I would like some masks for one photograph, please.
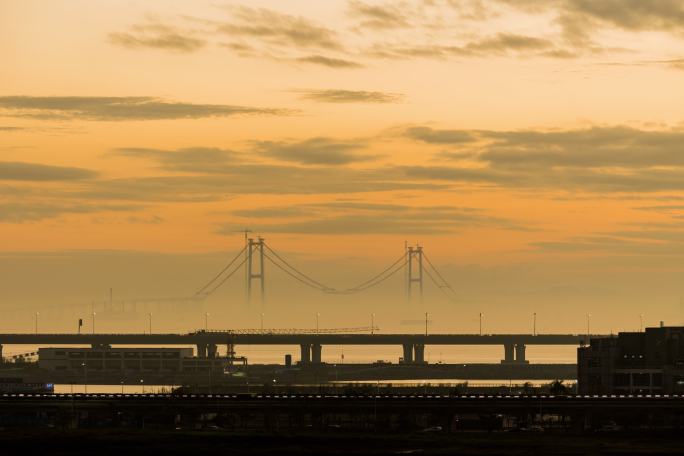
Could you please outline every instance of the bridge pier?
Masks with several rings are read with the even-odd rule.
[[[425,363],[425,358],[424,354],[425,348],[424,344],[416,344],[413,346],[414,350],[414,362],[422,364]]]
[[[197,357],[202,358],[206,358],[207,356],[207,344],[205,343],[198,343],[196,347],[197,347]]]
[[[413,345],[411,344],[403,344],[403,362],[404,364],[408,364],[413,363]]]
[[[320,364],[321,362],[321,356],[322,348],[320,344],[313,344],[311,347],[312,352],[311,356],[311,360],[312,364]]]
[[[528,364],[528,362],[525,357],[526,347],[523,343],[517,343],[515,349],[516,356],[515,363],[518,364]]]
[[[215,344],[208,344],[207,349],[207,356],[210,358],[216,358],[217,352],[217,345]]]
[[[513,363],[515,359],[514,356],[514,348],[515,348],[514,344],[505,344],[504,347],[504,359],[500,361],[503,364],[508,364]]]
[[[300,364],[304,365],[305,364],[309,364],[311,361],[311,345],[309,344],[302,344],[300,345],[301,353]]]

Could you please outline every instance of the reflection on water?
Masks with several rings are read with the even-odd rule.
[[[407,387],[435,386],[454,387],[467,383],[468,387],[497,387],[520,388],[525,386],[540,387],[550,384],[552,380],[544,379],[518,379],[514,380],[504,379],[470,380],[462,379],[427,379],[423,380],[389,380],[367,381],[350,381],[330,382],[331,385],[361,385]],[[71,393],[78,394],[86,393],[107,394],[133,394],[168,393],[180,385],[107,385],[55,384],[54,392],[60,394],[67,394]],[[573,379],[561,379],[566,386],[572,386],[577,382]]]
[[[71,393],[78,394],[88,393],[105,394],[142,394],[169,392],[180,385],[103,385],[64,384],[63,384],[54,384],[54,392],[60,394],[67,394]]]

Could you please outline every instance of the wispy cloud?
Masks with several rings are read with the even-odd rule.
[[[82,168],[57,166],[33,163],[19,162],[0,162],[0,180],[23,181],[69,181],[95,178],[99,174],[94,171]]]
[[[365,66],[357,62],[346,59],[325,56],[317,54],[296,58],[296,62],[311,64],[333,68],[346,69],[355,69],[364,67]]]
[[[50,120],[68,120],[115,121],[138,120],[193,119],[212,117],[224,117],[240,115],[287,115],[293,112],[284,109],[264,108],[231,105],[211,104],[200,104],[170,101],[154,97],[112,97],[58,96],[43,97],[35,96],[1,96],[0,101],[0,115],[11,117],[23,117]]]
[[[206,45],[206,40],[195,37],[191,33],[182,31],[175,27],[169,25],[157,23],[139,24],[131,26],[129,30],[125,32],[111,32],[108,37],[111,43],[120,46],[133,49],[140,48],[152,48],[187,53],[196,51],[202,48]]]
[[[232,15],[233,21],[221,23],[217,27],[217,31],[224,34],[235,37],[252,37],[263,41],[270,45],[279,46],[294,46],[298,48],[320,48],[332,50],[338,50],[342,47],[338,40],[336,32],[301,16],[290,15],[263,8],[254,8],[242,6],[228,8]]]
[[[361,142],[355,141],[343,141],[322,137],[317,137],[302,141],[288,142],[264,141],[257,143],[257,151],[262,155],[280,160],[309,165],[343,165],[351,163],[367,161],[375,159],[376,155],[357,152],[365,145]]]
[[[303,99],[328,103],[396,103],[401,102],[404,98],[404,94],[391,93],[375,91],[365,91],[353,90],[335,89],[319,90],[310,89],[306,90],[296,90],[295,92],[299,93]]]
[[[397,204],[382,204],[346,201],[335,201],[327,203],[300,205],[293,212],[290,208],[274,207],[266,207],[257,209],[236,211],[233,214],[250,220],[253,226],[254,219],[271,218],[296,218],[302,220],[279,223],[262,224],[257,227],[260,232],[309,234],[425,234],[447,233],[475,227],[488,227],[501,229],[524,230],[529,229],[509,219],[490,216],[480,210],[474,208],[445,206],[412,206]],[[233,232],[234,226],[230,223],[219,231],[223,233]]]

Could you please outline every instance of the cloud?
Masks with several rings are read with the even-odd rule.
[[[114,32],[109,34],[108,38],[111,43],[119,46],[132,49],[143,48],[151,48],[181,52],[186,53],[197,51],[206,45],[206,41],[192,36],[168,25],[160,24],[142,24],[132,26],[128,32]]]
[[[26,129],[22,127],[8,126],[0,126],[0,132],[11,132],[22,131]]]
[[[503,53],[509,51],[531,51],[547,49],[553,46],[552,42],[548,40],[540,38],[522,35],[505,33],[497,33],[499,34],[479,40],[470,42],[463,47],[464,52],[483,53]]]
[[[409,26],[409,18],[401,11],[406,9],[406,5],[399,4],[395,5],[389,3],[382,5],[375,4],[371,5],[360,1],[353,0],[349,2],[349,14],[354,17],[361,19],[361,25],[363,28],[382,29],[403,28]]]
[[[319,48],[333,50],[340,50],[341,46],[335,32],[330,29],[317,24],[303,17],[285,14],[262,8],[253,8],[242,6],[230,7],[235,22],[224,23],[217,25],[217,31],[235,37],[249,37],[261,40],[272,46],[287,46],[299,48]]]
[[[297,58],[296,61],[298,62],[318,65],[332,68],[349,69],[353,69],[365,67],[361,64],[350,60],[330,57],[316,54]]]
[[[362,154],[355,152],[365,145],[360,142],[335,140],[330,138],[318,137],[296,142],[287,142],[265,141],[257,143],[257,151],[262,155],[280,160],[309,165],[342,165],[376,159],[376,155]]]
[[[488,216],[478,209],[447,206],[411,206],[396,204],[382,204],[342,201],[335,202],[301,205],[294,212],[287,208],[269,207],[247,211],[236,211],[232,214],[252,219],[261,218],[306,217],[305,220],[260,225],[256,228],[259,232],[270,233],[323,234],[337,235],[342,234],[431,234],[455,232],[466,228],[481,227],[485,226],[502,229],[528,229],[507,219]],[[232,233],[235,227],[230,224],[223,227],[219,232],[225,234]]]
[[[392,169],[354,169],[346,167],[297,166],[239,163],[221,167],[212,174],[157,176],[101,180],[90,183],[86,188],[70,192],[63,196],[87,200],[102,200],[168,202],[189,202],[216,201],[228,199],[234,195],[255,194],[272,194],[276,195],[295,194],[324,194],[376,192],[413,189],[430,190],[445,189],[446,185],[433,182],[417,182]]]
[[[102,212],[119,211],[129,211],[138,210],[142,208],[141,206],[120,205],[98,205],[76,204],[65,204],[57,202],[49,202],[51,203],[39,202],[23,201],[21,202],[0,203],[0,223],[18,223],[33,222],[68,214],[86,214]]]
[[[444,59],[454,57],[460,57],[465,58],[495,56],[512,54],[517,55],[540,55],[550,57],[567,57],[561,49],[556,49],[553,42],[547,39],[524,35],[504,33],[499,33],[492,36],[478,38],[461,44],[448,44],[440,43],[401,45],[382,43],[376,43],[366,52],[372,56],[393,59],[416,58],[427,58]]]
[[[310,89],[296,91],[301,94],[301,98],[318,102],[337,103],[398,103],[405,97],[401,94],[371,91],[344,90],[340,89],[316,90]]]
[[[567,44],[579,50],[594,52],[602,50],[591,38],[603,28],[617,28],[631,32],[652,31],[673,33],[677,36],[682,36],[684,29],[684,4],[678,0],[603,0],[599,1],[585,0],[552,0],[541,2],[530,0],[496,0],[500,3],[506,4],[530,14],[544,14],[551,13],[556,15],[556,22],[561,26],[561,36]]]
[[[18,162],[0,162],[0,180],[25,181],[67,181],[89,179],[96,177],[97,173],[87,169],[81,168],[56,166],[32,163]]]
[[[409,177],[444,181],[476,183],[511,187],[573,189],[593,191],[626,192],[684,190],[684,156],[681,152],[681,145],[684,140],[684,129],[642,130],[624,126],[609,127],[596,127],[573,130],[548,130],[495,131],[475,130],[443,130],[426,127],[412,127],[404,130],[404,135],[428,144],[458,146],[458,152],[441,152],[439,157],[471,161],[460,166],[411,166],[402,168]]]
[[[220,172],[223,167],[236,163],[239,159],[236,153],[226,149],[203,147],[192,147],[173,150],[169,150],[145,148],[119,148],[114,150],[112,154],[120,156],[152,160],[158,163],[160,168],[171,171],[194,172],[213,173]]]
[[[169,101],[153,97],[100,97],[66,96],[39,97],[33,96],[2,96],[0,100],[0,115],[12,117],[24,117],[51,120],[70,120],[74,119],[102,121],[193,119],[212,117],[225,117],[239,115],[286,115],[292,113],[288,110],[214,104],[199,104]]]
[[[455,144],[474,142],[478,137],[473,132],[462,130],[442,130],[425,127],[411,127],[405,130],[405,135],[414,139],[433,144]]]

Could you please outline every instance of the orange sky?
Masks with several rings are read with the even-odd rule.
[[[405,240],[422,243],[443,267],[538,268],[550,272],[549,289],[532,299],[543,302],[590,270],[596,287],[605,286],[605,275],[624,272],[644,274],[636,286],[646,294],[652,276],[682,272],[684,199],[684,6],[678,0],[623,2],[477,0],[384,2],[357,1],[295,2],[51,1],[16,0],[0,3],[0,179],[0,251],[16,253],[103,250],[195,255],[239,250],[243,242],[238,230],[248,226],[305,263],[324,259],[338,262],[342,278],[355,267],[344,262],[349,255],[379,267],[400,253]],[[652,314],[679,315],[682,290],[677,280],[660,289],[662,304]],[[576,299],[606,302],[606,316],[617,307],[621,297],[599,298],[588,285]],[[631,296],[627,285],[611,284],[610,290]]]

